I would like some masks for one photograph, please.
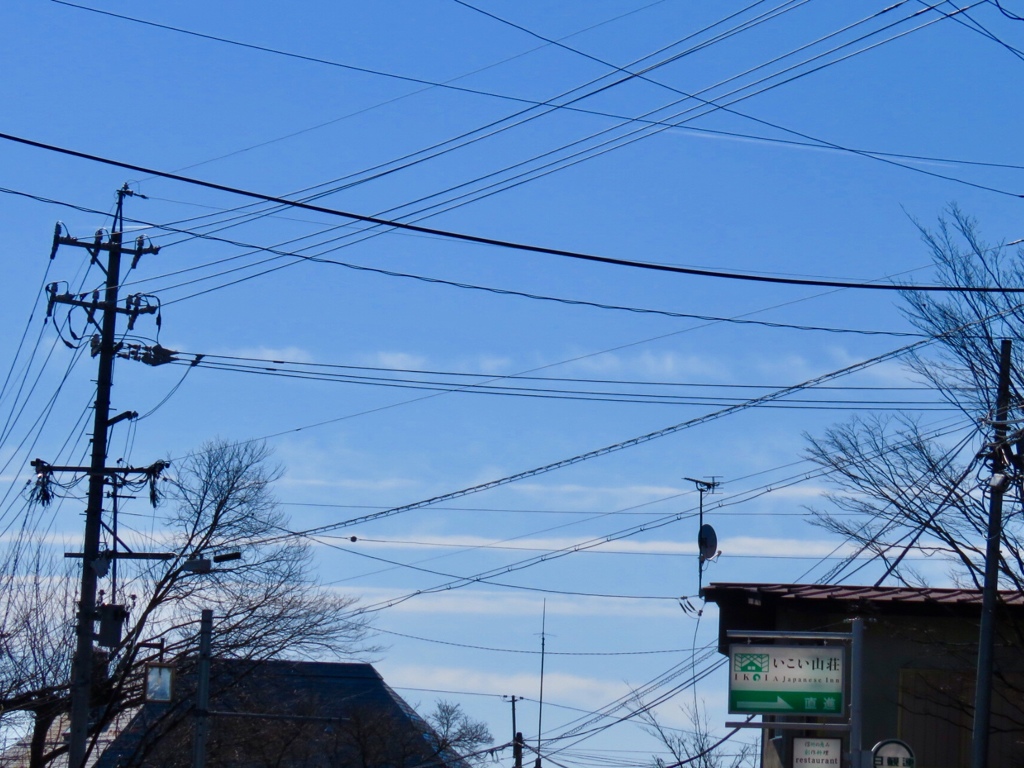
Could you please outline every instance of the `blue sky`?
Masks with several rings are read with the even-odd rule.
[[[932,283],[933,273],[915,221],[930,227],[951,203],[974,216],[993,243],[1024,237],[1020,221],[1023,22],[1010,20],[993,4],[833,3],[816,0],[752,4],[630,1],[488,2],[273,3],[67,3],[13,1],[1,29],[0,133],[268,195],[296,197],[316,185],[319,206],[491,238],[634,261],[743,274],[868,283]],[[163,247],[134,271],[125,290],[150,292],[163,303],[159,343],[183,353],[345,367],[352,376],[429,378],[448,392],[282,377],[204,368],[117,366],[113,408],[152,414],[113,435],[112,454],[136,464],[183,455],[206,440],[267,438],[285,472],[275,491],[299,530],[435,497],[591,452],[889,352],[913,341],[894,292],[758,283],[600,264],[352,223],[352,219],[293,208],[274,212],[243,197],[3,140],[0,144],[5,301],[0,356],[22,376],[21,333],[53,357],[29,395],[2,400],[4,418],[26,404],[3,445],[4,481],[20,488],[32,457],[71,458],[86,445],[73,427],[91,393],[93,365],[87,356],[72,366],[49,419],[33,424],[73,358],[43,319],[40,288],[48,280],[98,282],[74,248],[47,262],[55,220],[81,238],[108,224],[116,189],[126,182],[145,197],[127,201],[131,227]],[[795,582],[823,577],[840,542],[807,522],[829,484],[803,460],[804,438],[865,409],[902,407],[933,427],[968,428],[926,391],[842,389],[798,394],[773,406],[747,409],[649,442],[478,494],[338,530],[316,547],[319,578],[371,605],[608,537],[603,545],[547,559],[465,588],[424,594],[377,612],[383,676],[412,702],[456,698],[504,741],[511,726],[506,694],[521,697],[520,726],[535,743],[541,618],[547,602],[545,738],[564,736],[581,716],[674,669],[681,676],[657,689],[662,694],[693,672],[689,659],[715,635],[713,606],[698,624],[675,601],[697,593],[695,476],[723,482],[705,504],[723,549],[705,580]],[[566,765],[589,764],[580,751],[636,765],[658,745],[625,721],[554,757]],[[897,358],[829,383],[843,388],[912,386]],[[724,680],[712,675],[696,687],[720,725]],[[525,387],[531,397],[483,394],[460,373],[495,386]],[[57,525],[71,547],[80,535],[80,517],[70,508]],[[213,233],[214,225],[240,206],[262,215]],[[300,251],[306,259],[276,256],[254,248]],[[940,585],[946,568],[929,562],[925,570]],[[677,724],[676,699],[662,709]],[[879,576],[871,565],[853,580]]]

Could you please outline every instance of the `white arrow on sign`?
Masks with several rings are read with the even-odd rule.
[[[737,701],[736,707],[744,709],[756,709],[789,710],[794,709],[779,696],[775,702],[749,701]]]

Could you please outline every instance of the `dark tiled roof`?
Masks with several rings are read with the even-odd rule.
[[[428,724],[396,693],[389,687],[371,664],[270,660],[258,662],[229,659],[214,659],[211,664],[210,711],[262,714],[272,717],[310,712],[319,720],[351,721],[361,712],[387,718],[424,745],[423,759],[413,761],[437,768],[468,768],[468,764],[457,756],[449,754],[438,756],[426,745],[436,738]],[[177,710],[177,721],[184,714],[187,721],[191,721],[195,681],[194,672],[186,672],[176,684],[175,701],[170,704],[146,704],[141,707],[131,724],[117,736],[96,762],[96,768],[115,768],[122,765],[134,765],[140,749],[150,733]]]
[[[831,601],[868,603],[883,605],[912,604],[955,605],[964,606],[981,605],[981,591],[972,589],[858,586],[834,585],[732,583],[713,583],[704,590],[704,597],[712,603],[731,595],[747,594],[784,600]],[[1012,606],[1024,606],[1024,591],[1001,591],[1001,603]]]

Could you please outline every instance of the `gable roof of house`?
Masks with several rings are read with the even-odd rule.
[[[468,764],[458,755],[444,751],[438,756],[436,733],[383,679],[372,665],[364,663],[339,663],[277,660],[255,661],[232,659],[213,659],[211,666],[210,699],[211,724],[221,717],[232,719],[247,717],[257,721],[318,721],[321,732],[336,724],[352,720],[358,712],[372,712],[374,717],[385,718],[421,744],[421,762],[443,768],[468,768]],[[175,700],[168,704],[148,703],[140,707],[132,721],[112,742],[97,759],[95,768],[112,768],[137,764],[149,741],[154,744],[153,734],[176,713],[178,723],[193,716],[195,677],[192,671],[176,683]]]

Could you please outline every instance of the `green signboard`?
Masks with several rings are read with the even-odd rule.
[[[845,705],[843,683],[844,648],[840,646],[797,646],[732,644],[730,648],[729,712],[735,714],[811,715],[830,717],[843,717]]]

